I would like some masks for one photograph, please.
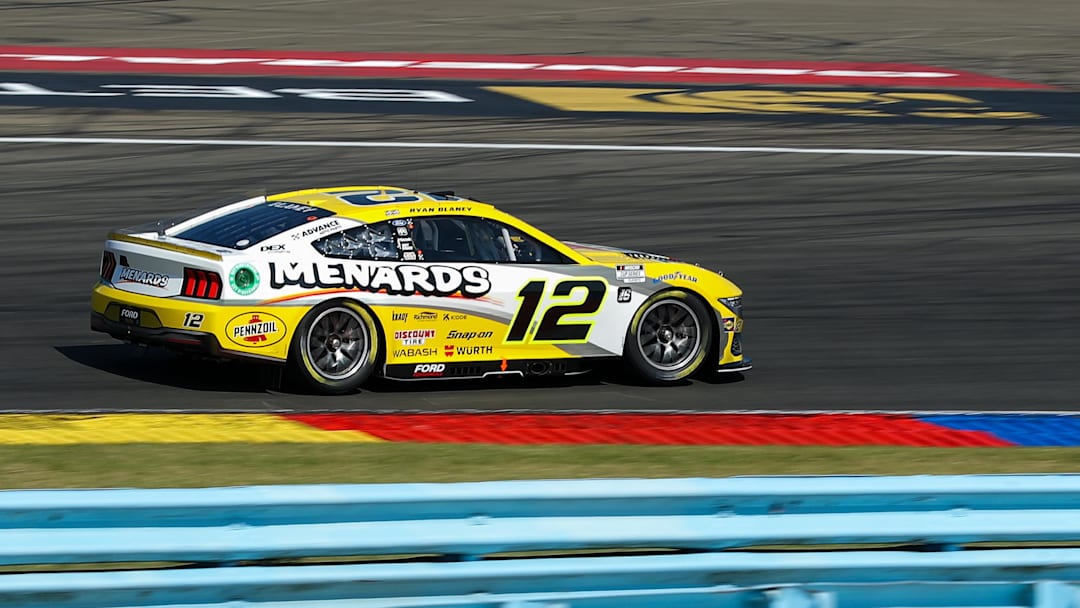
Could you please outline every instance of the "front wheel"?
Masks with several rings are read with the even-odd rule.
[[[314,308],[306,315],[294,334],[289,359],[289,364],[294,374],[312,389],[325,394],[342,394],[354,391],[369,378],[375,369],[379,343],[379,335],[374,317],[362,306],[346,302],[331,302]]]
[[[713,329],[708,310],[698,298],[687,292],[679,290],[669,290],[656,295],[645,302],[632,319],[624,345],[624,357],[630,365],[646,382],[659,385],[675,383],[688,377],[700,367],[707,357],[713,336]]]

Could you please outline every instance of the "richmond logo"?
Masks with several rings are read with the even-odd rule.
[[[426,266],[407,264],[388,265],[365,262],[319,263],[315,262],[307,263],[296,262],[282,263],[270,262],[271,288],[278,289],[288,286],[299,286],[305,288],[340,288],[373,292],[385,292],[392,295],[410,295],[416,293],[427,296],[448,296],[456,294],[471,298],[484,296],[490,291],[491,285],[487,269],[475,266],[452,267],[436,265]]]

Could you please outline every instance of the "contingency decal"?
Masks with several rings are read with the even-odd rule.
[[[251,264],[243,263],[233,267],[229,274],[229,283],[234,292],[242,296],[246,296],[251,294],[258,288],[260,279],[258,271]]]
[[[232,318],[226,325],[226,334],[232,342],[241,346],[259,348],[273,345],[281,341],[287,333],[285,323],[279,318],[271,314],[263,312],[248,312]]]

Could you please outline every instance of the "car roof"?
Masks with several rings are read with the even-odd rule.
[[[478,212],[483,215],[502,214],[491,205],[445,192],[428,193],[395,186],[377,185],[373,186],[350,186],[299,190],[267,196],[268,201],[298,203],[332,211],[337,215],[370,223],[384,220],[390,217],[411,217],[452,213],[473,214]]]

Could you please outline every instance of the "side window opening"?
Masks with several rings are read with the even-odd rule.
[[[567,258],[552,248],[512,227],[490,219],[458,216],[451,217],[414,218],[412,235],[417,249],[426,261],[507,263],[528,264],[555,264],[572,263]]]
[[[369,260],[399,260],[399,252],[392,228],[388,223],[383,222],[379,224],[365,225],[329,235],[312,242],[313,247],[324,256],[334,258]]]

